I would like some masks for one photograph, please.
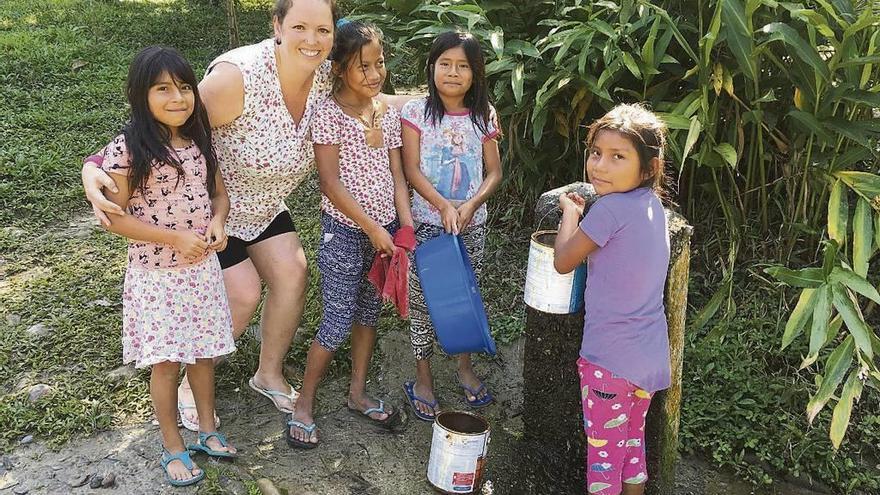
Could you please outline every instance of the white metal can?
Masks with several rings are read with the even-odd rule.
[[[446,493],[461,494],[476,493],[480,488],[482,475],[489,442],[489,426],[486,420],[479,416],[468,412],[448,411],[437,414],[433,427],[433,434],[430,455],[427,470],[428,481],[437,489]]]
[[[542,230],[534,233],[531,238],[524,294],[524,302],[529,306],[542,312],[556,314],[568,314],[577,312],[583,308],[586,276],[586,264],[581,264],[573,271],[567,274],[559,274],[554,267],[554,249],[553,245],[557,234],[556,230]]]

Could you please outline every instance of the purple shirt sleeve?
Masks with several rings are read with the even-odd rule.
[[[585,217],[580,224],[581,230],[595,243],[600,247],[604,247],[606,244],[619,229],[619,223],[610,210],[600,199],[589,209]]]

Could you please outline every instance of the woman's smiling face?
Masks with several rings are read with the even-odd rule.
[[[300,60],[309,65],[316,67],[328,57],[333,45],[333,16],[330,4],[324,0],[293,0],[284,18],[280,19],[276,16],[273,20],[273,25],[276,42],[280,40],[279,50],[296,60]]]

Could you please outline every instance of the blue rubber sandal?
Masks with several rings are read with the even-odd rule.
[[[400,422],[400,416],[398,408],[396,408],[390,413],[386,410],[384,400],[378,400],[378,407],[370,408],[362,411],[356,408],[348,407],[349,411],[357,417],[388,429],[394,429]],[[381,420],[374,418],[370,415],[375,413],[386,414],[386,418]]]
[[[238,457],[237,453],[233,453],[226,451],[220,451],[212,449],[206,445],[207,440],[213,437],[217,439],[220,444],[224,447],[228,447],[228,442],[225,436],[221,433],[216,431],[211,433],[199,432],[198,438],[198,442],[187,446],[187,449],[198,452],[202,452],[212,457],[232,459]]]
[[[404,383],[403,388],[407,399],[415,416],[419,419],[425,421],[434,421],[436,414],[436,410],[439,404],[436,400],[432,402],[426,400],[416,395],[414,391],[415,381],[409,381]],[[430,407],[434,410],[434,414],[425,413],[420,411],[417,406],[417,401]]]
[[[191,471],[194,467],[188,449],[176,454],[172,454],[163,448],[163,453],[160,462],[165,474],[166,479],[171,486],[180,487],[191,486],[201,481],[205,478],[205,474],[204,470],[188,479],[182,480],[176,480],[170,477],[167,467],[172,461],[178,460],[183,463],[184,467]]]
[[[464,399],[468,406],[474,409],[478,409],[489,405],[494,402],[494,397],[487,389],[484,383],[480,382],[479,386],[475,390],[460,382],[459,385],[465,392]],[[474,396],[474,400],[469,399],[468,395]],[[480,393],[483,392],[484,396],[480,399]]]
[[[302,449],[315,449],[320,444],[313,442],[300,440],[291,435],[290,428],[292,426],[302,430],[309,435],[309,439],[317,427],[316,423],[306,424],[300,421],[293,419],[292,414],[289,414],[285,421],[285,437],[287,442],[290,447]]]

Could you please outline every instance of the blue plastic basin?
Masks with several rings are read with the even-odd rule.
[[[491,355],[496,355],[496,346],[489,332],[489,326],[478,285],[468,256],[464,246],[457,236],[445,233],[420,245],[415,252],[416,267],[428,309],[439,343],[445,353],[450,354],[481,352]]]

